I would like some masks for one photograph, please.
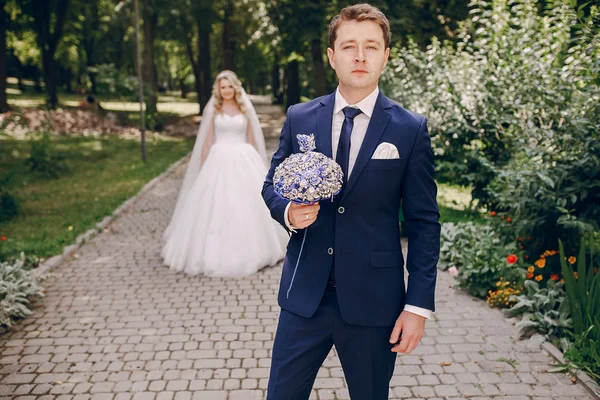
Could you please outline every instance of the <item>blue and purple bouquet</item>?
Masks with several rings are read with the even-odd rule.
[[[273,181],[275,192],[284,198],[298,204],[311,204],[324,199],[332,199],[342,189],[343,174],[340,166],[332,159],[321,153],[312,151],[316,149],[314,134],[299,134],[297,136],[301,153],[292,154],[281,163],[275,170]]]

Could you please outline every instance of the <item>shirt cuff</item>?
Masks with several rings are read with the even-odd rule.
[[[415,306],[409,305],[405,305],[404,310],[405,311],[413,313],[423,317],[427,319],[431,319],[432,315],[432,311],[430,310]]]
[[[284,221],[288,229],[292,232],[297,233],[296,229],[290,222],[288,216],[288,212],[291,205],[291,202],[289,202],[286,207],[284,213]]]

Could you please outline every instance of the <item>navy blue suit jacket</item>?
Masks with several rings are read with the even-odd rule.
[[[392,326],[402,311],[405,303],[434,311],[434,296],[440,241],[439,211],[437,205],[433,155],[425,117],[406,110],[379,93],[367,132],[348,182],[339,201],[321,201],[317,219],[308,229],[306,239],[292,288],[287,295],[300,251],[304,230],[292,234],[287,249],[281,280],[278,301],[283,309],[304,317],[313,316],[324,293],[331,267],[334,262],[338,301],[342,317],[349,324],[368,326]],[[332,121],[335,93],[311,101],[290,107],[281,133],[279,147],[273,158],[261,193],[273,218],[285,227],[284,214],[288,202],[274,192],[273,177],[275,168],[290,155],[300,151],[296,135],[314,133],[318,151],[332,157]],[[409,274],[407,291],[404,282],[404,260],[400,245],[399,210],[402,205],[409,248],[406,264]],[[370,159],[381,142],[393,143],[399,151],[400,159]]]

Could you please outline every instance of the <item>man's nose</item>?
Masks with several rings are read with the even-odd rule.
[[[358,48],[355,57],[355,62],[361,63],[365,62],[366,56],[365,58],[365,53],[364,49],[360,48]]]

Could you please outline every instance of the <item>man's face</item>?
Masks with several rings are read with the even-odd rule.
[[[337,35],[334,45],[334,49],[328,48],[327,53],[331,67],[335,70],[341,85],[351,90],[356,90],[372,88],[374,89],[389,57],[389,48],[386,48],[381,27],[373,21],[365,21],[359,22],[352,20],[342,22],[337,31]]]

